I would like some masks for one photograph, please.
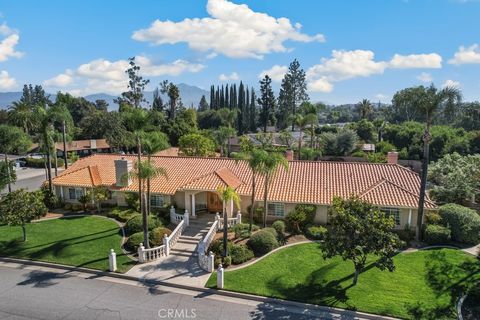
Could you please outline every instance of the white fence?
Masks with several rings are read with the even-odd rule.
[[[187,226],[189,225],[189,215],[188,210],[185,210],[185,212],[183,215],[181,214],[176,213],[175,208],[172,206],[171,205],[170,212],[170,219],[171,223],[175,224],[179,224],[181,220],[182,221],[185,220],[186,227]]]
[[[242,220],[241,219],[241,214],[239,211],[236,216],[236,217],[227,219],[227,228],[231,228],[237,224],[240,224]],[[219,222],[218,230],[223,230],[224,220],[223,218],[219,217],[218,213],[216,218]]]
[[[170,253],[170,249],[176,244],[183,231],[186,227],[186,223],[185,220],[181,220],[170,236],[164,235],[163,241],[163,245],[158,246],[153,248],[146,249],[142,242],[138,249],[138,258],[140,263],[143,263],[156,260],[163,257],[167,257]]]

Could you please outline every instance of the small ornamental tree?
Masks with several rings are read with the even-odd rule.
[[[97,208],[97,212],[100,213],[101,211],[101,202],[107,200],[108,198],[108,190],[106,187],[102,186],[98,186],[91,189],[87,192],[87,202],[92,200],[95,204]]]
[[[23,189],[22,189],[11,192],[3,197],[0,202],[0,223],[4,223],[13,226],[21,226],[23,234],[23,241],[27,241],[25,225],[35,219],[45,216],[48,210],[43,201],[43,195],[41,191],[29,192]]]
[[[392,259],[399,245],[399,238],[392,230],[394,226],[394,222],[392,218],[388,216],[373,205],[361,200],[356,195],[348,199],[343,199],[339,197],[334,197],[332,206],[328,213],[330,225],[329,231],[327,232],[323,246],[323,255],[324,259],[331,258],[337,255],[341,256],[343,260],[352,260],[355,270],[353,281],[353,285],[356,285],[359,275],[365,267],[367,261],[367,257],[376,257],[375,266],[382,270],[394,271],[395,267]]]

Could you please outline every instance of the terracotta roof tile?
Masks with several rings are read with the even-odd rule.
[[[375,204],[386,206],[398,206],[415,208],[420,186],[420,180],[418,175],[412,171],[399,165],[385,164],[311,161],[290,161],[288,171],[280,167],[271,181],[268,197],[270,201],[275,201],[299,203],[330,204],[333,196],[348,197],[353,194],[361,194]],[[237,193],[247,196],[251,195],[252,174],[246,162],[225,158],[173,157],[153,156],[152,160],[156,166],[165,168],[169,179],[162,176],[151,180],[151,192],[174,195],[177,190],[185,189],[200,190],[216,190],[221,184],[236,186]],[[97,166],[98,178],[94,181],[101,181],[102,185],[108,186],[113,189],[115,182],[114,160],[123,157],[136,163],[136,156],[131,155],[97,154],[77,161],[70,168],[54,179],[54,184],[63,185],[72,185],[80,183],[97,183],[79,176],[95,171],[72,173],[89,166]],[[263,196],[263,177],[257,176],[256,199],[261,200]],[[134,180],[131,185],[120,190],[136,191],[138,185]],[[434,206],[433,202],[427,200],[426,207]]]

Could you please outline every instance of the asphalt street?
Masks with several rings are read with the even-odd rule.
[[[33,319],[46,319],[50,320],[61,319],[71,320],[78,319],[239,319],[348,319],[348,317],[316,310],[310,310],[294,306],[285,306],[217,295],[170,288],[149,286],[137,283],[132,284],[99,279],[92,275],[78,276],[65,271],[57,272],[27,268],[14,268],[1,266],[0,271],[0,319],[18,320]]]
[[[32,191],[38,190],[46,179],[45,174],[45,170],[37,168],[21,168],[16,171],[17,176],[17,180],[12,186],[12,191],[14,191],[22,188],[27,190]],[[6,193],[9,189],[7,187],[0,191],[0,194]],[[52,177],[54,177],[54,171],[52,168]],[[60,168],[59,173],[64,170]]]

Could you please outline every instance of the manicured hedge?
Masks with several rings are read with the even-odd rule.
[[[442,224],[445,226],[450,228],[452,240],[459,242],[470,244],[477,244],[480,240],[480,216],[476,211],[457,204],[447,204],[439,207],[439,213],[442,219]]]
[[[424,241],[431,245],[444,244],[448,244],[448,243],[451,239],[451,232],[449,228],[439,225],[435,225],[431,224],[433,225],[427,225],[426,230],[425,228]]]
[[[233,245],[230,252],[229,253],[231,257],[231,260],[232,264],[240,264],[245,262],[253,258],[255,256],[254,255],[253,251],[249,249],[246,245],[242,244],[238,245]]]
[[[26,159],[26,165],[27,167],[40,168],[45,168],[45,160],[42,158],[39,159],[28,157]],[[64,165],[64,160],[60,158],[57,158],[57,167],[63,167]],[[52,156],[51,158],[51,167],[54,168],[55,164],[54,158]]]
[[[276,220],[272,225],[272,228],[276,230],[277,234],[279,237],[283,237],[285,233],[286,226],[284,221],[280,220]]]
[[[270,232],[265,230],[261,230],[256,233],[252,235],[250,239],[248,240],[247,244],[253,251],[256,256],[260,256],[269,252],[280,246],[275,236]]]
[[[327,232],[327,230],[324,226],[318,225],[311,225],[306,228],[306,236],[311,239],[318,240],[323,240]]]
[[[169,235],[173,232],[169,229],[164,227],[157,227],[152,230],[149,234],[150,241],[151,245],[155,247],[163,244],[164,235],[170,236]]]
[[[133,234],[132,234],[125,243],[124,245],[125,249],[126,249],[133,252],[133,251],[137,251],[138,248],[140,243],[143,243],[143,232],[138,232]]]
[[[133,217],[141,214],[138,213],[138,212],[132,209],[127,209],[123,210],[119,208],[114,208],[111,212],[107,213],[107,216],[121,222],[125,222],[129,220]]]
[[[241,224],[236,224],[233,228],[233,230],[235,234],[235,238],[248,238],[250,235],[249,228],[249,224],[245,223],[239,223]],[[256,231],[260,228],[256,225],[252,225],[252,232]]]
[[[139,213],[138,215],[134,215],[131,219],[126,222],[124,229],[127,235],[131,235],[135,233],[143,231],[142,217]],[[150,215],[148,218],[148,227],[149,231],[162,226],[162,223],[155,217]]]

